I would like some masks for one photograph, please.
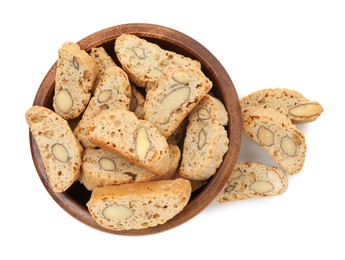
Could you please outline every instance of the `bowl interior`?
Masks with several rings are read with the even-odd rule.
[[[232,172],[238,156],[240,146],[242,125],[240,108],[237,93],[229,76],[223,67],[219,62],[208,50],[195,40],[184,34],[173,29],[151,24],[125,24],[108,28],[95,33],[85,38],[78,42],[81,48],[89,51],[94,47],[102,46],[118,65],[120,65],[116,57],[114,50],[114,44],[117,37],[123,33],[130,33],[154,43],[165,49],[181,54],[200,61],[202,65],[202,69],[204,73],[213,83],[212,93],[222,101],[226,108],[229,118],[229,123],[227,127],[229,141],[229,149],[223,158],[223,162],[214,176],[210,178],[204,186],[193,192],[191,199],[183,211],[164,224],[159,226],[140,230],[118,231],[112,231],[101,227],[92,219],[87,209],[86,204],[92,193],[83,187],[79,182],[75,182],[66,192],[60,193],[54,193],[50,186],[38,148],[32,135],[30,133],[30,142],[32,157],[40,179],[51,196],[64,210],[77,219],[85,224],[102,231],[110,233],[126,235],[142,235],[165,231],[183,223],[197,214],[203,209],[215,198],[222,188]],[[56,70],[56,61],[44,78],[37,92],[33,105],[38,105],[47,107],[52,109],[52,102],[54,90],[54,81]],[[79,119],[69,121],[72,128],[78,120]]]

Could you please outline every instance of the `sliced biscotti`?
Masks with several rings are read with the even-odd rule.
[[[100,149],[86,148],[83,154],[82,159],[81,175],[80,173],[79,181],[90,191],[98,187],[101,187],[109,185],[116,185],[133,182],[140,182],[156,180],[157,179],[157,175],[146,169],[132,164],[111,152]],[[174,153],[171,156],[176,159],[172,160],[171,171],[175,172],[178,164],[179,154]]]
[[[273,89],[265,89],[257,91],[247,96],[243,97],[240,101],[242,108],[249,107],[255,107],[272,108],[280,112],[288,117],[294,123],[303,123],[313,121],[317,119],[323,111],[322,107],[319,103],[315,101],[311,101],[306,98],[300,93],[294,90],[283,88],[275,88]]]
[[[94,85],[97,86],[100,79],[105,72],[107,68],[114,66],[116,66],[116,64],[114,61],[105,50],[103,47],[95,47],[91,49],[90,54],[90,55],[94,60],[97,66],[98,70],[98,76],[96,80]]]
[[[55,82],[55,92],[53,100],[53,106],[56,113],[66,119],[70,119],[78,117],[85,109],[90,99],[93,86],[98,74],[97,65],[91,56],[83,50],[81,50],[78,44],[71,42],[67,42],[58,50],[59,57],[57,63]]]
[[[191,112],[189,116],[189,121],[194,120],[201,122],[205,124],[215,123],[218,124],[225,126],[228,124],[228,117],[227,112],[222,102],[218,99],[208,94],[206,94]]]
[[[227,132],[223,125],[226,125],[228,121],[227,113],[223,104],[217,99],[207,94],[195,107],[190,113],[188,119],[188,124],[186,134],[184,141],[181,165],[179,171],[180,175],[191,180],[206,180],[214,174],[221,163],[224,155],[228,149],[229,140],[227,136]]]
[[[186,135],[183,146],[182,159],[181,164],[179,169],[179,173],[181,176],[191,180],[205,180],[214,175],[217,169],[222,162],[223,155],[225,154],[228,149],[229,139],[228,141],[227,133],[223,126],[213,123],[205,125],[199,124],[195,121],[192,121],[187,127]]]
[[[144,112],[145,97],[137,90],[135,86],[131,85],[132,94],[130,104],[130,106],[129,110],[135,113],[136,116],[140,119],[144,119],[145,110]]]
[[[167,141],[152,124],[144,120],[138,119],[133,112],[117,109],[115,110],[111,110],[103,111],[98,115],[92,119],[88,132],[88,138],[95,144],[104,149],[115,153],[119,156],[137,165],[148,169],[157,175],[165,175],[169,169],[170,161],[171,160]]]
[[[80,172],[82,148],[75,136],[73,134],[66,120],[65,120],[51,110],[44,107],[34,106],[26,112],[26,119],[40,152],[50,185],[54,192],[63,192],[67,190],[79,176]]]
[[[119,231],[121,230],[142,229],[157,226],[165,223],[179,213],[186,205],[190,199],[191,191],[191,187],[189,181],[181,178],[182,179],[157,181],[140,183],[133,183],[114,186],[108,186],[97,188],[93,191],[90,199],[87,204],[88,209],[93,219],[101,226],[107,229]]]
[[[170,51],[164,50],[156,44],[149,42],[134,35],[128,34],[121,34],[116,40],[114,49],[119,60],[124,70],[128,74],[131,81],[136,85],[140,87],[147,87],[149,88],[154,85],[155,81],[168,69],[173,68],[179,68],[188,67],[201,68],[200,62]]]
[[[87,135],[87,130],[89,126],[91,119],[97,115],[103,110],[120,109],[129,109],[130,100],[131,94],[131,89],[130,84],[128,78],[126,74],[121,68],[114,66],[107,68],[97,86],[94,95],[91,99],[81,119],[75,128],[74,133],[77,137],[80,142],[84,147],[94,148],[97,146],[88,140]]]
[[[242,109],[243,121],[243,131],[258,144],[277,162],[278,162],[285,172],[291,175],[299,173],[304,164],[306,153],[306,142],[303,133],[296,128],[286,116],[271,108],[250,107]]]
[[[217,197],[217,201],[222,202],[227,202],[251,198],[279,195],[286,191],[288,186],[288,179],[282,170],[277,167],[254,162],[242,162],[237,164],[224,187]]]
[[[163,76],[159,78],[154,86],[148,90],[145,102],[145,119],[155,125],[163,135],[167,138],[170,136],[188,114],[207,93],[212,88],[212,82],[203,74],[201,70],[192,68],[181,68],[183,69],[168,70]]]
[[[168,172],[166,175],[158,176],[145,168],[134,165],[111,152],[102,149],[86,148],[83,153],[82,160],[81,172],[79,180],[87,189],[91,191],[96,188],[111,185],[116,185],[133,182],[142,182],[166,179],[170,179],[172,175],[176,172],[180,158],[180,151],[178,147],[174,145],[170,145],[170,150],[171,164]]]

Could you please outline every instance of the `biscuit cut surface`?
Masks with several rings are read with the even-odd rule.
[[[93,219],[101,226],[107,229],[119,231],[121,230],[142,229],[152,227],[163,224],[183,210],[190,198],[191,192],[191,187],[189,181],[181,178],[174,180],[168,180],[148,182],[124,184],[116,186],[107,186],[100,188],[96,188],[93,192],[87,206]]]
[[[80,172],[82,148],[75,136],[73,134],[66,120],[65,120],[51,110],[44,107],[34,106],[26,112],[26,119],[40,152],[42,159],[51,187],[54,192],[63,192],[67,190],[79,176]]]
[[[92,190],[98,187],[102,187],[108,185],[116,185],[133,182],[150,181],[156,178],[156,175],[146,169],[132,164],[113,153],[100,149],[86,148],[83,154],[82,161],[82,170],[80,175],[79,180],[88,190]]]
[[[135,113],[136,117],[140,119],[144,119],[145,110],[144,112],[145,97],[137,90],[137,88],[133,85],[131,85],[132,94],[130,103],[130,107],[129,110]]]
[[[188,114],[207,93],[212,88],[212,83],[200,70],[192,68],[184,68],[180,69],[167,71],[162,77],[158,79],[154,87],[150,88],[147,92],[145,103],[145,119],[155,125],[163,135],[167,138],[172,134]]]
[[[228,202],[252,198],[279,195],[286,191],[288,186],[288,179],[282,170],[277,167],[265,165],[260,163],[252,162],[242,162],[237,164],[224,187],[217,197],[217,202]]]
[[[170,51],[164,50],[156,44],[149,42],[134,35],[128,34],[121,34],[116,40],[114,49],[123,69],[128,75],[131,81],[136,85],[140,87],[147,87],[149,88],[154,85],[156,80],[167,70],[173,68],[177,68],[192,67],[200,69],[201,67],[200,62]]]
[[[87,137],[87,131],[92,118],[99,114],[100,112],[105,110],[120,109],[129,109],[131,90],[130,84],[128,78],[126,74],[122,69],[118,67],[113,66],[107,68],[97,86],[95,90],[94,95],[91,99],[81,119],[75,128],[74,133],[84,148],[88,147],[90,148],[94,148],[97,146],[95,144],[91,143]]]
[[[250,107],[242,109],[243,121],[243,131],[253,140],[257,143],[277,162],[278,162],[285,172],[291,175],[296,174],[300,172],[304,164],[306,153],[306,142],[303,133],[296,128],[286,116],[271,108]]]
[[[146,121],[138,119],[134,113],[126,110],[117,109],[115,110],[111,110],[103,111],[98,115],[92,119],[88,133],[88,137],[91,142],[106,150],[116,153],[119,156],[137,165],[148,169],[158,175],[164,175],[168,172],[171,161],[168,144],[166,140],[152,124]]]
[[[98,70],[98,76],[95,82],[95,88],[98,84],[98,82],[107,69],[108,68],[114,66],[116,66],[116,63],[114,61],[105,50],[103,47],[95,47],[91,49],[90,54],[90,55],[94,60],[97,66]]]
[[[208,95],[206,95],[195,107],[189,115],[188,120],[189,121],[184,141],[181,165],[178,173],[183,177],[192,180],[203,181],[214,175],[216,171],[222,162],[224,155],[228,149],[229,141],[227,136],[227,132],[222,124],[227,124],[228,120],[225,108],[220,102],[219,100]]]
[[[76,44],[72,42],[66,42],[59,50],[59,57],[57,65],[55,80],[55,92],[53,102],[54,111],[65,119],[72,119],[78,117],[85,109],[90,99],[93,86],[98,74],[97,66],[93,58]]]
[[[240,102],[242,108],[249,107],[253,107],[272,108],[280,112],[286,116],[294,123],[303,123],[310,122],[316,120],[320,116],[323,111],[322,107],[319,103],[315,101],[311,101],[306,98],[300,93],[294,90],[282,88],[276,88],[274,89],[265,89],[257,91],[241,99]]]

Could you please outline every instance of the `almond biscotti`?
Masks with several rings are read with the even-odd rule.
[[[243,130],[249,137],[257,143],[277,162],[278,162],[285,172],[291,175],[299,173],[304,164],[306,153],[306,142],[303,133],[296,128],[286,116],[271,108],[250,107],[242,109],[243,121]]]
[[[97,66],[98,70],[98,76],[94,84],[95,88],[98,84],[98,83],[102,76],[109,67],[116,66],[116,64],[114,61],[105,50],[103,47],[95,47],[91,49],[90,54],[90,55],[94,60]]]
[[[90,99],[93,86],[98,74],[97,65],[91,56],[83,50],[80,49],[79,45],[72,42],[66,42],[59,50],[59,57],[57,62],[57,66],[55,80],[55,92],[53,100],[53,106],[56,113],[66,119],[72,119],[78,117],[85,109]]]
[[[123,69],[128,75],[131,81],[136,85],[140,87],[145,87],[149,88],[154,85],[156,80],[168,69],[173,68],[177,68],[192,67],[200,69],[201,67],[200,62],[170,51],[164,50],[156,44],[149,42],[134,35],[128,34],[121,34],[116,40],[114,49]]]
[[[148,169],[157,175],[164,175],[167,173],[170,163],[169,147],[166,140],[152,124],[144,120],[138,119],[133,112],[117,109],[115,110],[111,110],[103,111],[98,115],[92,119],[87,135],[91,142],[106,150],[116,153],[119,156],[137,165]]]
[[[108,186],[97,188],[93,191],[90,200],[86,203],[92,217],[98,224],[107,229],[119,231],[124,230],[140,229],[152,227],[163,224],[182,211],[189,201],[191,193],[191,187],[189,181],[181,178],[174,180],[168,180],[138,183],[125,184],[114,186]]]
[[[265,165],[261,163],[251,162],[242,162],[237,164],[224,187],[217,197],[217,202],[228,202],[252,198],[279,195],[286,191],[288,186],[288,179],[282,170],[278,167]]]
[[[44,107],[34,106],[26,112],[26,119],[40,152],[50,185],[54,192],[64,192],[78,179],[80,172],[82,148],[75,136],[73,134],[66,120],[65,120],[51,110]]]
[[[228,117],[227,112],[222,102],[218,99],[208,94],[201,99],[201,100],[195,108],[191,111],[189,116],[189,120],[193,120],[207,124],[214,123],[219,124],[225,126],[228,124]]]
[[[176,146],[171,146],[170,148],[171,164],[168,173],[164,176],[159,176],[144,168],[132,164],[111,152],[100,149],[87,148],[84,152],[82,158],[81,174],[80,175],[79,180],[90,192],[96,188],[111,185],[116,185],[133,182],[140,182],[151,181],[161,179],[169,179],[176,171],[180,157],[180,149]]]
[[[324,111],[322,107],[318,102],[314,101],[310,101],[297,91],[289,89],[281,88],[277,88],[273,89],[265,89],[257,91],[241,99],[240,102],[242,108],[249,107],[255,107],[272,108],[280,112],[288,117],[294,123],[301,123],[310,122],[316,120],[320,115]]]
[[[121,68],[114,66],[107,68],[97,86],[94,95],[91,99],[81,119],[75,128],[74,133],[84,148],[88,147],[90,148],[94,148],[97,146],[91,142],[87,137],[87,130],[92,119],[94,117],[104,110],[119,109],[129,109],[130,100],[131,94],[131,89],[130,84],[128,78],[126,74]]]
[[[154,86],[147,91],[145,103],[145,119],[155,125],[163,135],[167,138],[170,136],[188,114],[207,93],[212,88],[212,83],[200,70],[192,68],[181,68],[183,69],[168,70],[163,76],[159,78]]]
[[[129,110],[135,113],[136,116],[140,119],[144,119],[145,110],[144,112],[145,97],[137,90],[135,86],[131,85],[132,94],[130,104],[130,106]]]
[[[229,141],[227,136],[227,132],[222,124],[227,124],[228,119],[225,108],[216,98],[206,95],[196,106],[189,115],[188,120],[189,121],[184,141],[181,164],[179,170],[179,174],[183,177],[192,180],[204,181],[213,176],[222,162],[224,155],[228,149]]]

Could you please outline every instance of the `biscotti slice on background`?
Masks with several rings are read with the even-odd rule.
[[[257,143],[277,162],[278,162],[285,172],[291,175],[296,174],[300,172],[304,164],[306,153],[306,142],[303,133],[296,128],[286,116],[271,108],[250,107],[242,109],[243,121],[243,131],[253,140]]]
[[[105,50],[103,47],[95,47],[91,49],[90,54],[90,55],[94,60],[97,66],[98,70],[98,76],[95,82],[95,88],[98,84],[98,83],[102,76],[105,72],[107,68],[114,66],[116,66],[116,64],[114,61]]]
[[[223,104],[217,99],[208,95],[206,95],[195,107],[189,115],[188,120],[188,124],[183,146],[182,159],[179,173],[181,176],[191,180],[206,180],[214,174],[222,162],[222,158],[228,149],[229,140],[227,136],[227,132],[223,125],[227,124],[228,120],[227,113]]]
[[[65,120],[51,110],[44,107],[34,106],[26,112],[26,119],[40,152],[50,185],[54,192],[63,192],[67,190],[79,176],[80,172],[82,148],[75,136],[73,134],[66,120]]]
[[[212,82],[203,74],[201,70],[192,68],[181,68],[183,69],[168,70],[163,76],[159,78],[154,86],[148,90],[145,102],[145,119],[155,125],[163,135],[167,138],[170,136],[188,114],[207,93],[212,88]]]
[[[116,153],[119,156],[137,165],[148,169],[157,175],[165,175],[168,171],[171,161],[168,144],[166,140],[152,124],[144,120],[138,119],[133,112],[117,109],[115,110],[111,110],[103,111],[98,115],[92,119],[88,133],[88,137],[91,142],[106,150]]]
[[[94,148],[97,146],[88,140],[87,136],[87,130],[91,120],[94,116],[98,115],[101,111],[105,110],[118,109],[129,109],[130,100],[131,94],[131,89],[130,84],[128,78],[126,74],[122,69],[118,67],[113,66],[108,68],[107,68],[97,86],[94,95],[91,99],[89,104],[86,109],[81,119],[75,128],[74,133],[77,137],[80,142],[84,147]]]
[[[130,106],[129,110],[135,113],[136,116],[140,119],[144,119],[145,110],[144,112],[145,97],[137,90],[135,86],[131,85],[132,94],[130,104]]]
[[[56,113],[66,119],[72,119],[78,117],[85,109],[90,99],[92,89],[98,73],[97,65],[91,56],[83,50],[80,49],[79,45],[72,42],[65,42],[58,52],[59,56],[57,63],[55,82],[55,92],[53,100],[53,106]]]
[[[310,122],[316,120],[320,115],[324,111],[322,107],[318,102],[314,101],[310,101],[297,91],[289,89],[283,88],[276,88],[272,89],[265,89],[257,91],[241,99],[240,102],[242,108],[249,107],[255,107],[272,108],[280,112],[286,116],[294,123],[301,123]]]
[[[155,82],[167,69],[174,68],[192,67],[200,69],[201,67],[200,62],[170,51],[164,50],[157,45],[149,42],[134,35],[128,34],[121,34],[116,40],[114,49],[123,69],[128,75],[131,81],[132,82],[139,87],[146,87],[150,88]]]
[[[218,194],[217,199],[218,202],[228,202],[252,198],[279,195],[285,192],[288,186],[288,179],[282,170],[277,167],[254,162],[241,162],[236,165],[230,177],[220,193]]]
[[[125,184],[114,186],[108,186],[97,188],[93,191],[90,199],[87,204],[88,209],[93,219],[101,226],[107,229],[118,231],[124,230],[141,229],[152,227],[163,224],[182,211],[189,201],[191,193],[191,187],[189,181],[181,178],[182,179],[157,181],[150,182]]]

